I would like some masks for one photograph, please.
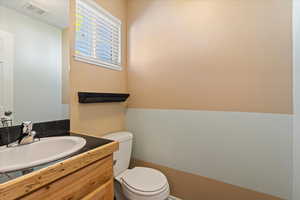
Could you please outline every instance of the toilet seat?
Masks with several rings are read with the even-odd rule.
[[[154,169],[142,167],[136,167],[131,170],[124,176],[122,178],[122,183],[123,183],[132,190],[144,193],[151,192],[156,192],[162,190],[167,184],[168,183],[166,178],[164,174],[163,174],[159,171]]]
[[[126,171],[120,179],[122,185],[122,189],[124,194],[128,199],[141,200],[162,200],[167,198],[169,194],[169,187],[168,182],[164,174],[157,170],[149,168],[141,167],[136,167]]]

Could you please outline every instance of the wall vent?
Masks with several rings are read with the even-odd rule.
[[[39,6],[31,2],[27,3],[22,7],[25,9],[25,10],[31,13],[33,13],[39,15],[44,15],[46,12],[46,10],[45,10]]]

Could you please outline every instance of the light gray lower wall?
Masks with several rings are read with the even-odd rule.
[[[134,133],[134,144],[133,157],[142,160],[207,177],[235,185],[272,195],[287,199],[291,199],[292,178],[291,180],[292,166],[292,115],[252,113],[209,111],[175,110],[143,109],[127,109],[127,126],[128,130]]]

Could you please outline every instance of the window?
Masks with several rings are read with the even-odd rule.
[[[81,61],[97,65],[108,68],[117,70],[121,70],[121,21],[103,9],[97,4],[92,1],[88,0],[76,0],[76,28],[75,51],[75,59]]]

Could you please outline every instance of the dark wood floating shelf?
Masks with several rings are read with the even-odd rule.
[[[78,92],[79,102],[80,103],[98,103],[115,102],[125,102],[130,95],[129,94],[119,93],[100,93],[82,92]]]

